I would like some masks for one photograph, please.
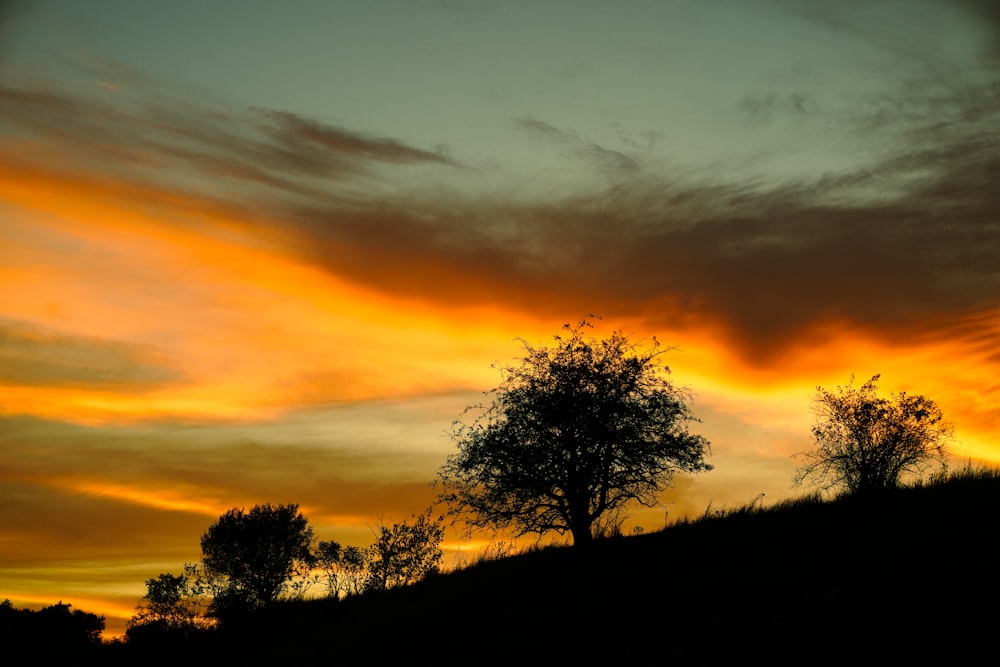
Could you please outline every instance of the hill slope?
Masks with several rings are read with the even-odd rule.
[[[996,634],[998,585],[994,540],[1000,507],[1000,479],[985,476],[901,491],[873,502],[802,500],[766,510],[747,508],[647,535],[603,540],[584,554],[568,548],[548,549],[477,565],[400,590],[333,603],[319,601],[287,606],[252,634],[268,641],[254,649],[255,656],[274,650],[274,657],[311,659],[332,652],[397,660],[431,656],[434,660],[526,664],[554,661],[644,661],[649,657],[675,664],[995,664],[1000,655]]]
[[[1000,650],[995,536],[1000,507],[1000,477],[985,475],[900,491],[873,502],[800,500],[772,508],[746,508],[646,535],[601,540],[585,553],[569,548],[546,549],[483,563],[402,589],[344,600],[288,603],[259,618],[243,633],[228,632],[220,648],[230,660],[245,652],[257,662],[337,659],[494,664],[628,664],[648,661],[681,665],[750,664],[824,665],[829,664],[999,664]],[[198,653],[209,662],[217,662],[207,645]]]

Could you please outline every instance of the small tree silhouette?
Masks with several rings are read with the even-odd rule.
[[[921,395],[910,395],[904,392],[885,398],[877,396],[877,383],[880,377],[877,373],[860,387],[849,386],[837,388],[836,393],[819,387],[814,403],[817,421],[811,430],[817,446],[815,450],[799,454],[805,461],[794,477],[795,485],[813,481],[825,490],[840,488],[853,495],[873,495],[898,486],[902,479],[908,476],[919,476],[936,461],[944,467],[947,453],[946,444],[953,432],[951,425],[944,421],[941,411],[935,402]]]
[[[163,573],[146,581],[147,591],[137,607],[136,612],[126,624],[126,638],[129,642],[151,644],[181,639],[212,627],[215,623],[208,616],[202,581],[196,566],[188,564],[181,575]]]
[[[316,565],[323,573],[326,579],[328,597],[338,598],[342,595],[358,595],[364,590],[367,577],[367,568],[369,557],[368,550],[357,546],[342,547],[340,543],[333,541],[322,541],[317,544],[316,557]]]
[[[269,606],[287,589],[294,575],[308,573],[313,564],[311,549],[313,533],[306,519],[298,510],[298,504],[275,505],[255,505],[249,512],[236,508],[229,510],[201,537],[202,561],[205,573],[218,581],[211,612],[216,615],[232,612],[245,612]]]
[[[430,508],[420,515],[413,515],[413,521],[398,523],[388,526],[384,524],[378,526],[375,544],[370,547],[369,574],[366,584],[366,590],[383,590],[414,583],[438,571],[444,553],[440,546],[444,533],[443,518],[432,519]]]

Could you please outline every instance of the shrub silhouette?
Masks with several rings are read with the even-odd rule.
[[[105,628],[105,617],[77,609],[71,609],[73,605],[61,602],[35,610],[14,608],[9,599],[5,599],[0,605],[0,643],[5,658],[17,658],[35,664],[53,664],[71,659],[95,655],[102,642],[102,634]]]
[[[944,466],[947,441],[953,433],[935,402],[921,395],[910,395],[904,392],[885,398],[877,396],[877,382],[880,376],[875,375],[860,387],[838,387],[836,393],[819,387],[814,403],[818,422],[811,428],[817,447],[801,455],[806,461],[794,478],[796,485],[813,480],[825,490],[841,488],[851,495],[870,496],[897,487],[905,476],[918,477],[935,461]]]
[[[370,554],[368,549],[355,546],[342,546],[338,541],[319,541],[315,555],[316,565],[322,572],[326,580],[327,596],[336,599],[344,595],[358,595],[365,589],[368,576],[368,569]]]
[[[444,533],[442,519],[432,520],[430,508],[421,515],[413,515],[413,521],[379,526],[375,542],[369,550],[368,577],[366,581],[366,590],[384,590],[412,584],[438,572],[443,553],[440,546]]]
[[[184,574],[176,575],[165,573],[146,581],[147,592],[138,606],[136,612],[126,625],[126,638],[130,643],[160,646],[204,631],[212,627],[213,623],[206,615],[206,606],[197,578],[196,567],[189,565]]]

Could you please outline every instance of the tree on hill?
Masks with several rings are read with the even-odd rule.
[[[947,453],[946,445],[953,433],[951,425],[944,420],[941,410],[934,401],[920,395],[912,395],[902,392],[886,398],[877,396],[877,383],[880,377],[877,373],[860,387],[849,385],[830,392],[819,386],[814,403],[817,420],[812,429],[816,449],[799,455],[806,461],[798,470],[794,479],[796,484],[813,481],[825,490],[840,488],[853,495],[872,495],[897,487],[905,477],[920,477],[935,461],[944,467]]]
[[[583,546],[621,522],[621,514],[630,503],[654,506],[660,493],[672,483],[673,473],[711,470],[704,458],[710,447],[706,438],[687,432],[687,422],[696,421],[684,402],[688,395],[664,378],[670,370],[658,363],[662,352],[654,337],[651,348],[642,350],[619,331],[602,340],[584,337],[584,328],[592,325],[583,319],[575,328],[565,324],[566,337],[557,335],[555,347],[535,347],[523,341],[525,352],[520,365],[502,368],[502,384],[494,390],[492,403],[481,414],[470,425],[456,420],[452,435],[459,448],[438,471],[439,499],[449,506],[449,515],[463,518],[470,527],[513,529],[516,535],[571,532],[575,546]]]
[[[298,504],[278,505],[255,505],[249,512],[239,508],[228,510],[215,524],[211,525],[201,538],[202,560],[205,573],[217,581],[212,611],[216,614],[234,611],[250,611],[269,606],[287,589],[294,575],[308,573],[314,561],[311,552],[313,533],[306,518],[298,511]]]
[[[60,602],[36,610],[15,608],[8,598],[0,604],[0,643],[3,647],[3,655],[21,664],[57,664],[88,655],[102,645],[102,634],[105,628],[105,617],[73,608],[71,604]]]
[[[208,618],[202,582],[196,565],[189,564],[182,575],[161,574],[157,577],[146,580],[147,591],[137,607],[136,612],[126,625],[126,639],[131,642],[151,642],[187,636],[213,627],[212,619]]]
[[[444,533],[443,519],[432,519],[430,508],[422,514],[413,516],[413,521],[379,526],[375,542],[369,549],[368,576],[366,580],[366,590],[383,590],[411,584],[439,571],[439,566],[444,554],[440,546]]]
[[[331,540],[318,542],[316,553],[316,565],[322,572],[326,579],[328,597],[338,598],[342,595],[359,595],[364,589],[368,573],[369,549],[353,546],[343,546],[338,542]]]

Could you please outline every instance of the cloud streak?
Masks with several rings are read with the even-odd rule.
[[[179,371],[152,351],[137,345],[61,335],[18,323],[0,320],[0,384],[58,387],[84,387],[96,389],[114,389],[132,391],[153,388],[178,382],[182,377]]]
[[[372,164],[406,165],[424,163],[455,166],[449,158],[389,139],[371,137],[335,128],[288,112],[256,108],[240,112],[205,108],[189,102],[157,103],[134,98],[135,91],[104,91],[108,94],[98,97],[26,87],[0,87],[0,120],[23,134],[29,133],[45,143],[60,145],[66,156],[125,178],[143,174],[150,179],[160,178],[172,170],[188,171],[210,179],[209,192],[225,185],[234,186],[245,194],[259,188],[288,195],[316,195],[324,188],[365,175]],[[186,181],[187,187],[195,188],[198,177]]]
[[[572,131],[562,130],[542,121],[528,117],[515,120],[515,127],[535,138],[541,139],[566,148],[568,157],[586,162],[607,175],[615,177],[624,177],[636,174],[640,169],[639,163],[625,152],[607,148],[593,141],[584,138]]]

